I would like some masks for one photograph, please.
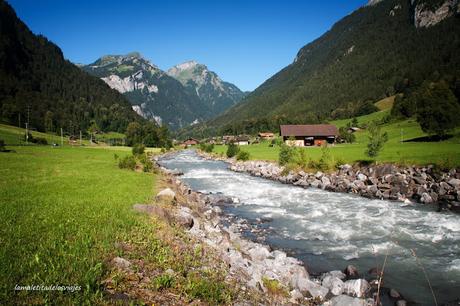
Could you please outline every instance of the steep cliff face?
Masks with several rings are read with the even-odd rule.
[[[414,23],[417,28],[434,26],[435,25],[447,18],[460,13],[459,0],[446,0],[442,2],[435,4],[431,4],[425,1],[412,1],[413,5],[415,5],[414,14]]]

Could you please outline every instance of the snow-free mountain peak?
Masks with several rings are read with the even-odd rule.
[[[209,70],[207,66],[192,60],[177,65],[171,68],[167,72],[167,74],[181,82],[183,85],[191,90],[194,90],[199,97],[203,101],[216,113],[220,113],[239,102],[246,94],[242,92],[239,88],[232,84],[224,81],[214,72]]]

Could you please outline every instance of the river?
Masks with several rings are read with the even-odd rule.
[[[349,264],[355,265],[364,277],[369,269],[377,266],[381,267],[386,256],[384,286],[397,289],[405,298],[424,305],[434,305],[433,299],[425,272],[434,290],[438,303],[450,301],[460,297],[460,216],[450,212],[439,213],[427,206],[407,206],[399,202],[372,200],[349,194],[329,192],[314,188],[302,188],[230,171],[226,163],[202,159],[192,150],[184,150],[160,160],[160,164],[169,169],[177,169],[185,174],[179,178],[194,190],[209,193],[218,193],[238,199],[236,204],[225,207],[224,212],[236,222],[247,223],[254,228],[265,229],[258,232],[257,237],[275,249],[281,249],[303,261],[311,274],[332,270],[342,270]],[[257,238],[247,229],[247,237]],[[254,222],[261,219],[265,222]]]

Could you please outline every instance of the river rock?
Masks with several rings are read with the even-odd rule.
[[[114,259],[113,257],[112,263],[118,268],[122,270],[130,270],[131,262],[121,257],[115,257]]]
[[[167,188],[162,190],[156,195],[156,201],[164,201],[169,202],[175,199],[175,193],[172,189],[168,188]]]
[[[302,294],[298,289],[295,289],[290,292],[290,298],[289,302],[293,304],[299,304],[297,303],[303,299],[303,295]]]
[[[421,203],[429,204],[434,202],[431,196],[427,192],[423,192],[425,193],[422,193],[420,200]]]
[[[399,300],[394,304],[397,306],[406,306],[407,304],[408,303],[404,300]]]
[[[365,295],[370,287],[368,282],[364,279],[356,279],[354,280],[349,280],[344,283],[343,288],[344,293],[345,293],[352,296],[361,297],[365,296]]]
[[[457,189],[459,189],[460,187],[460,179],[458,179],[452,178],[454,179],[450,179],[448,182],[451,186]]]
[[[396,290],[392,288],[393,289],[390,289],[389,293],[388,293],[390,297],[394,298],[395,299],[400,299],[401,297],[400,293]]]
[[[337,296],[333,297],[330,301],[324,303],[323,305],[326,306],[369,306],[374,304],[372,302],[356,298],[351,297],[346,295],[339,295],[341,296]]]
[[[354,278],[359,277],[359,273],[356,267],[352,265],[348,265],[345,269],[344,272],[346,276],[350,278]]]
[[[322,286],[329,289],[332,294],[334,295],[338,295],[342,294],[343,290],[344,283],[340,278],[331,276],[326,276],[322,281]]]
[[[312,296],[310,297],[324,299],[330,290],[314,282],[307,278],[302,278],[297,281],[297,287],[304,295],[308,296],[308,294]]]
[[[177,224],[187,229],[193,228],[194,222],[192,215],[192,211],[187,207],[181,206],[176,216],[176,224]]]
[[[257,245],[255,246],[249,250],[248,251],[248,252],[250,256],[253,260],[262,261],[269,256],[270,252],[266,247]]]

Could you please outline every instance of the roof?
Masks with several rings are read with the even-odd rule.
[[[337,136],[338,134],[337,127],[333,125],[329,124],[319,124],[315,125],[280,125],[281,136]]]
[[[268,132],[259,132],[258,136],[259,135],[261,137],[270,137],[274,136],[274,133]]]
[[[248,141],[250,140],[249,136],[238,136],[236,139],[236,141],[241,142]]]

